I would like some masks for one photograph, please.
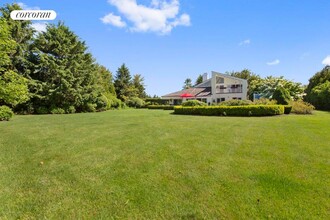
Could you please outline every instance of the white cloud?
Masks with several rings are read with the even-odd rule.
[[[126,23],[123,21],[122,20],[120,16],[117,16],[112,13],[111,13],[107,15],[102,18],[101,19],[104,24],[110,24],[114,26],[122,28],[122,27],[126,27]]]
[[[26,4],[22,2],[19,2],[17,3],[22,9],[27,10],[40,10],[40,7],[36,6],[34,7],[30,7],[26,5]]]
[[[239,46],[248,45],[251,43],[250,39],[247,39],[239,43]]]
[[[280,62],[280,60],[278,59],[275,60],[270,62],[266,62],[268,63],[266,64],[271,66],[274,65],[278,65]]]
[[[162,34],[167,34],[171,32],[174,27],[181,26],[191,26],[190,17],[188,14],[183,14],[179,15],[180,4],[178,0],[172,0],[168,1],[164,0],[152,0],[150,6],[147,6],[137,3],[137,0],[108,0],[108,3],[116,7],[118,11],[125,19],[131,23],[130,30],[134,32],[154,32]],[[114,15],[111,13],[101,19],[103,19],[109,15]]]
[[[46,31],[47,23],[48,22],[37,22],[39,23],[35,23],[31,24],[31,28],[32,26],[36,31],[40,33],[40,32],[44,32]]]
[[[330,55],[328,55],[322,62],[323,65],[330,65]]]

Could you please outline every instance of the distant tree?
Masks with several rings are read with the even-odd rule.
[[[116,95],[115,94],[115,88],[113,82],[113,77],[111,72],[105,67],[97,64],[96,67],[95,73],[96,75],[97,84],[100,88],[100,91],[103,93],[108,93]]]
[[[313,88],[309,95],[309,98],[311,102],[317,109],[324,110],[330,110],[330,81],[327,81],[318,85]]]
[[[290,96],[295,100],[301,99],[303,95],[304,91],[304,87],[299,83],[297,83],[286,79],[285,80],[283,76],[279,77],[268,76],[259,82],[260,84],[258,89],[260,94],[265,98],[269,98],[269,99],[273,98],[274,91],[280,87],[281,87],[288,91]]]
[[[194,85],[195,86],[202,83],[203,81],[203,76],[200,74],[197,78]]]
[[[122,64],[122,66],[118,68],[114,84],[116,93],[118,98],[125,102],[126,101],[131,97],[137,97],[138,91],[133,85],[131,79],[131,77],[129,69],[127,68],[125,64]]]
[[[318,105],[314,99],[316,96],[315,92],[312,94],[313,89],[318,86],[329,81],[330,81],[330,66],[326,66],[326,67],[321,70],[322,71],[317,72],[314,76],[309,79],[309,83],[305,91],[306,95],[304,99],[308,102],[314,105],[318,108]],[[319,88],[314,91],[318,90],[319,92]]]
[[[141,74],[137,74],[133,76],[133,85],[137,90],[139,99],[140,98],[142,98],[142,99],[147,97],[147,95],[145,91],[144,79],[145,78],[140,75]]]
[[[184,89],[188,89],[192,87],[192,80],[189,78],[187,78],[184,82],[183,90]]]
[[[277,87],[273,93],[272,98],[272,99],[277,101],[277,104],[285,105],[289,104],[290,100],[291,102],[291,97],[289,92],[284,88],[282,86],[278,86],[280,87]]]

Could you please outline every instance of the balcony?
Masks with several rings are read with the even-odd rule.
[[[237,93],[241,93],[243,92],[242,85],[238,84],[234,84],[236,85],[226,85],[228,86],[222,85],[217,85],[216,88],[216,93],[218,94],[222,94]]]

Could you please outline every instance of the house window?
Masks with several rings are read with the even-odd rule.
[[[221,98],[221,100],[220,98],[221,102],[225,101],[225,98]]]
[[[238,100],[242,100],[242,98],[238,98]]]
[[[219,97],[218,99],[217,97],[217,103],[220,103],[221,102]]]
[[[217,75],[216,80],[216,84],[219,84],[224,83],[224,78],[222,77],[218,77]]]
[[[202,101],[202,102],[207,103],[207,99],[203,98]]]

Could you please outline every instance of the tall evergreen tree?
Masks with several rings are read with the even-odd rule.
[[[203,76],[200,74],[197,78],[194,85],[195,86],[202,83],[203,81]]]
[[[114,83],[116,94],[117,94],[117,98],[121,99],[123,101],[127,101],[130,97],[134,97],[137,96],[137,91],[132,84],[131,79],[130,71],[129,70],[124,63],[122,66],[118,68]]]
[[[97,64],[95,73],[96,75],[97,85],[99,86],[102,93],[108,93],[116,95],[115,94],[115,90],[113,82],[113,77],[111,72],[105,67]]]
[[[47,31],[38,35],[33,44],[33,55],[30,60],[34,63],[34,71],[30,75],[34,81],[34,85],[33,89],[34,95],[32,99],[34,106],[43,106],[47,108],[57,107],[64,108],[74,107],[79,111],[89,111],[86,106],[90,106],[88,108],[95,103],[97,98],[100,94],[95,76],[96,67],[91,54],[87,52],[87,46],[70,29],[61,22],[56,25],[52,24],[47,26]]]
[[[142,98],[146,98],[147,95],[145,91],[144,79],[145,78],[141,76],[143,75],[137,74],[133,76],[133,86],[137,89],[138,95],[138,97],[144,99]]]

